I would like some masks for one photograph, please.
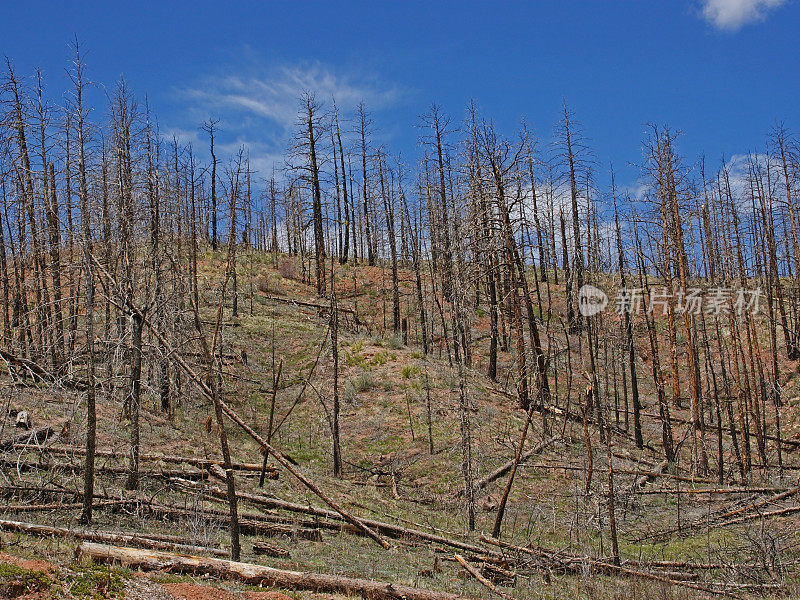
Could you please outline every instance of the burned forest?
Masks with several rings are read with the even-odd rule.
[[[751,140],[750,153],[711,157],[685,150],[683,123],[640,123],[640,145],[630,149],[637,183],[621,185],[614,166],[597,157],[593,128],[566,99],[548,130],[519,118],[514,125],[466,98],[454,109],[421,100],[416,121],[390,124],[370,103],[308,89],[293,97],[289,134],[269,169],[256,148],[226,138],[224,113],[198,118],[189,137],[164,126],[146,93],[124,78],[98,83],[90,54],[76,40],[61,78],[3,60],[0,98],[0,598],[347,598],[441,600],[459,598],[786,598],[800,595],[800,142],[796,123],[777,121]],[[414,154],[392,147],[392,128],[414,131]]]

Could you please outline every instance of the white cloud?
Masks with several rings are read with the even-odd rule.
[[[784,4],[786,0],[702,0],[703,6],[702,10],[703,18],[717,28],[733,32],[738,30],[748,23],[764,20],[768,12]]]
[[[272,165],[280,166],[280,158],[297,119],[301,94],[305,91],[312,92],[327,109],[334,98],[343,117],[352,112],[362,99],[370,112],[390,107],[401,101],[405,94],[400,88],[385,82],[375,75],[334,68],[319,62],[265,67],[257,58],[252,57],[245,64],[227,68],[224,73],[207,76],[191,84],[176,89],[177,96],[186,108],[181,120],[173,130],[184,140],[196,142],[199,137],[190,130],[210,118],[219,118],[219,147],[221,152],[233,152],[243,145],[250,149],[251,163],[257,165],[262,172],[270,172]],[[204,140],[206,134],[200,134],[199,139]]]
[[[202,110],[208,113],[230,114],[242,117],[267,119],[283,129],[291,127],[297,116],[301,92],[308,91],[314,93],[320,101],[328,104],[333,97],[344,110],[352,109],[359,102],[363,100],[371,111],[395,104],[402,94],[397,87],[385,84],[373,77],[344,74],[318,62],[309,64],[285,66],[269,69],[248,69],[257,72],[249,74],[231,74],[207,77],[198,84],[178,90],[180,95],[191,102],[196,110]]]

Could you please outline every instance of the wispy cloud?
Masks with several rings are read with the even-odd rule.
[[[189,127],[199,127],[202,122],[211,118],[219,119],[220,151],[235,150],[242,146],[249,148],[252,162],[256,162],[264,169],[275,162],[284,150],[297,119],[301,94],[306,91],[314,93],[319,101],[329,108],[334,98],[342,114],[350,113],[362,99],[370,111],[378,111],[395,105],[403,100],[405,93],[400,87],[382,80],[378,75],[333,67],[319,62],[265,66],[257,60],[250,60],[246,64],[227,68],[224,73],[208,76],[184,86],[176,87],[175,94],[185,108],[181,120],[169,131],[177,133],[179,138],[196,143],[198,139]]]
[[[733,32],[737,31],[747,24],[764,20],[769,12],[784,4],[786,0],[702,0],[702,17],[718,29]]]

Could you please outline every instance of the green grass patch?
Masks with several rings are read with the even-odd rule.
[[[70,594],[81,600],[103,600],[120,599],[124,597],[125,580],[130,578],[130,574],[126,569],[104,567],[100,565],[95,565],[70,575],[67,581]]]
[[[422,369],[420,367],[412,365],[407,365],[402,367],[401,374],[404,379],[410,379],[422,373]]]
[[[49,590],[54,582],[43,572],[35,570],[26,569],[10,563],[0,563],[0,597],[5,598],[13,598],[35,592],[39,592]]]
[[[381,366],[385,365],[388,361],[394,361],[397,359],[397,355],[395,353],[391,353],[386,350],[380,350],[370,359],[369,364],[376,366]]]

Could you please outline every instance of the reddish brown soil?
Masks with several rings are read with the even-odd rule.
[[[12,556],[4,552],[0,552],[0,562],[9,563],[16,565],[22,568],[35,571],[39,571],[47,573],[54,573],[58,571],[58,567],[50,562],[32,559],[24,559]]]
[[[171,583],[169,584],[162,584],[162,587],[179,600],[235,600],[235,597],[228,591],[214,587],[187,583]]]

